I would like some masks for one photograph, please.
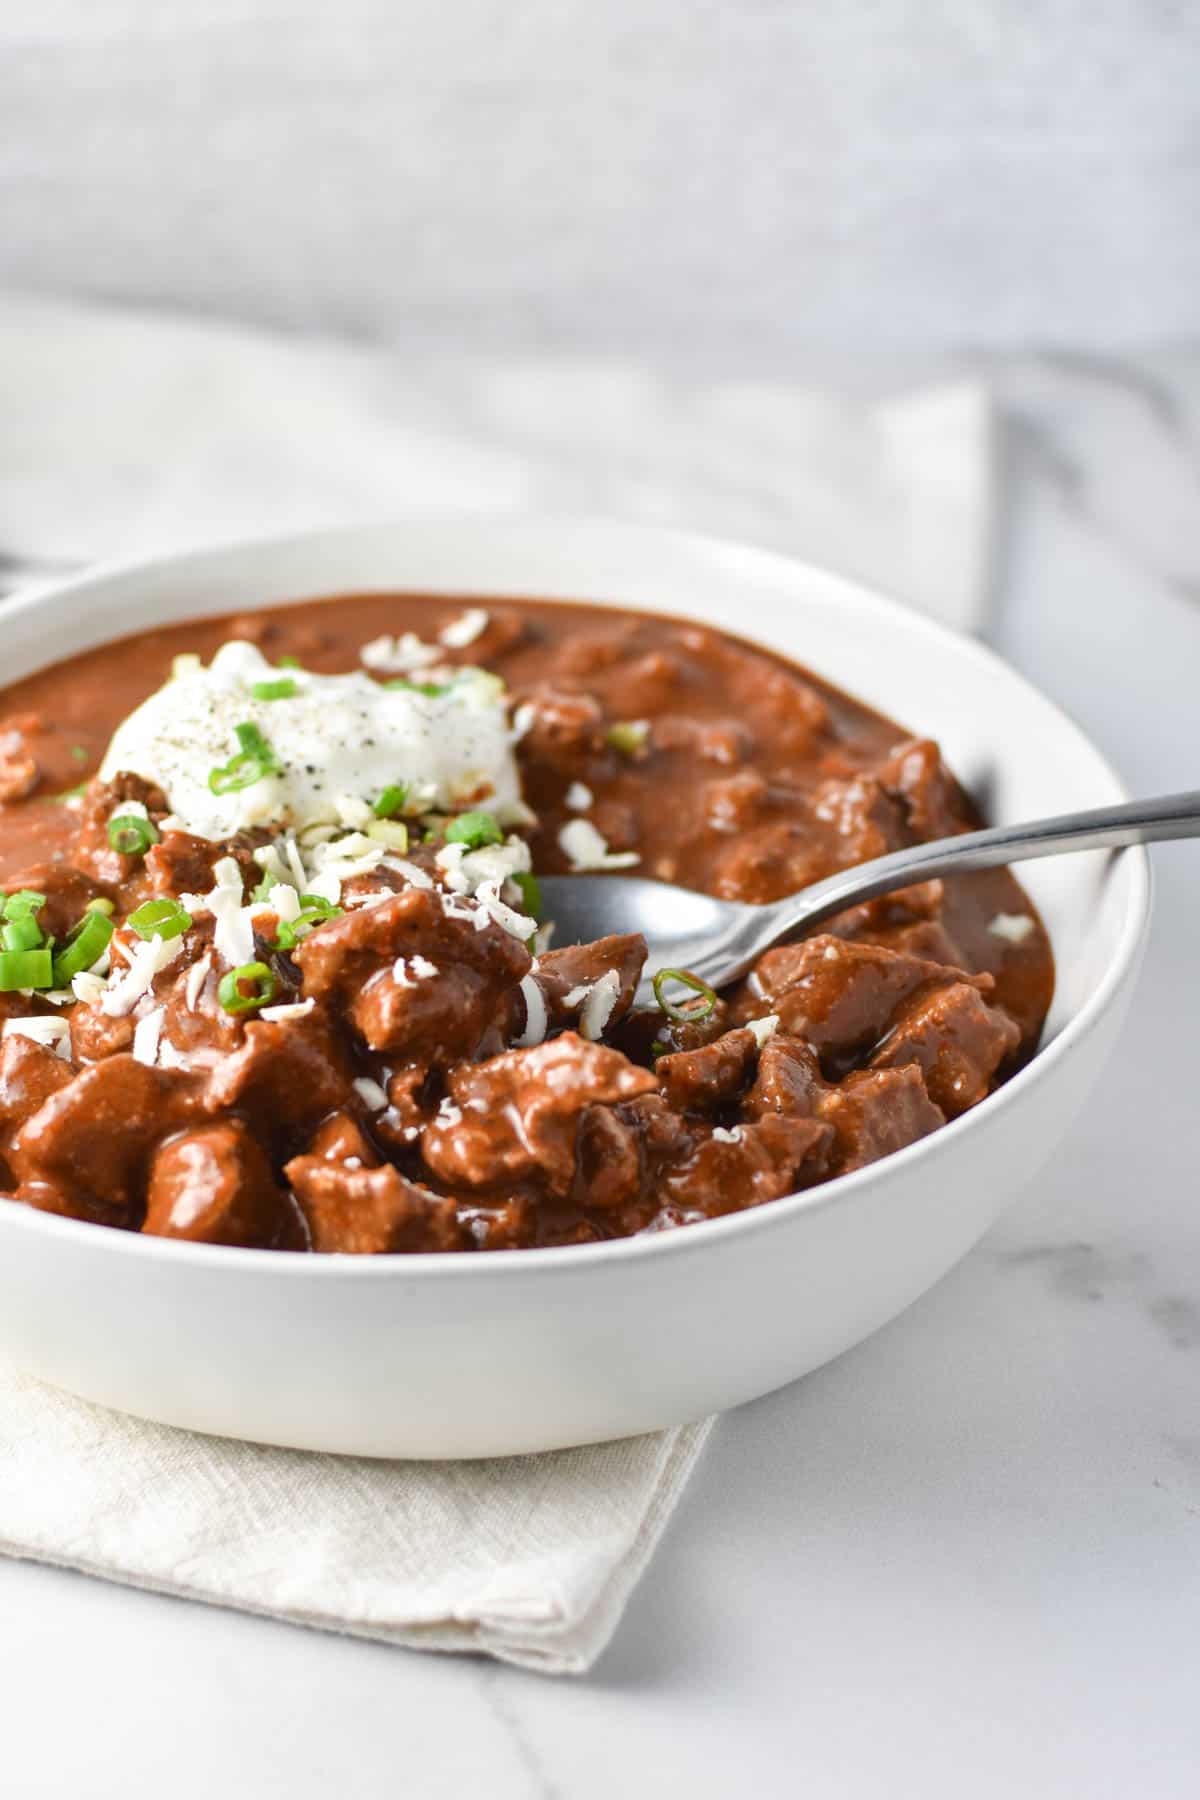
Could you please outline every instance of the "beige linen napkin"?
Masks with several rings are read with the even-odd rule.
[[[797,388],[666,376],[618,362],[488,360],[425,347],[420,352],[269,338],[238,328],[14,298],[0,301],[0,556],[10,569],[167,549],[212,538],[439,507],[581,509],[736,533],[787,548],[900,592],[963,629],[979,624],[984,603],[991,446],[987,397],[971,384],[932,390],[869,408]],[[708,1425],[543,1456],[458,1464],[370,1462],[214,1440],[109,1413],[0,1366],[0,1550],[191,1598],[414,1647],[481,1651],[551,1673],[587,1669],[609,1639],[703,1445]]]

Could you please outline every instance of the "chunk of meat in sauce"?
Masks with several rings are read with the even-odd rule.
[[[156,1150],[149,1166],[144,1234],[237,1246],[301,1249],[307,1248],[307,1232],[295,1199],[277,1184],[266,1155],[247,1124],[235,1118],[205,1125],[170,1138]]]
[[[977,989],[960,982],[917,997],[901,1011],[887,1038],[870,1060],[873,1068],[896,1068],[912,1065],[921,1071],[929,1096],[948,1118],[955,1118],[984,1098],[1001,1063],[1015,1052],[1020,1042],[1020,1029],[1006,1014],[986,1003]]]
[[[153,1149],[164,1137],[190,1123],[198,1112],[199,1092],[195,1078],[146,1066],[120,1053],[81,1071],[71,1083],[52,1095],[19,1129],[11,1147],[11,1162],[21,1184],[17,1198],[33,1197],[40,1188],[49,1188],[60,1203],[52,1208],[79,1217],[136,1228],[141,1222],[146,1164]]]
[[[33,740],[40,733],[42,722],[37,714],[23,714],[0,719],[0,803],[18,802],[36,792],[41,780],[41,770],[35,753]]]
[[[771,1116],[727,1130],[719,1128],[699,1140],[689,1156],[665,1170],[658,1189],[661,1204],[686,1211],[701,1209],[713,1216],[754,1206],[800,1190],[821,1179],[827,1170],[834,1131],[828,1123],[812,1119]]]
[[[418,1253],[454,1250],[458,1245],[457,1207],[451,1197],[439,1195],[407,1179],[394,1166],[354,1169],[319,1156],[301,1156],[287,1163],[285,1172],[307,1224],[313,1250],[346,1254]]]
[[[311,935],[294,953],[302,972],[304,994],[342,1006],[369,1049],[440,1068],[479,1053],[500,1016],[507,1027],[512,991],[532,964],[525,946],[492,923],[477,931],[474,921],[450,916],[435,892],[410,888],[383,903],[349,912]],[[422,972],[425,965],[433,966],[437,980]]]
[[[822,934],[798,944],[776,948],[761,958],[737,1010],[744,1017],[773,1011],[785,1032],[802,1038],[816,1049],[826,1068],[873,1048],[885,1036],[899,1007],[919,990],[958,982],[991,990],[991,977],[970,975],[907,954]]]
[[[223,1058],[208,1072],[203,1091],[203,1109],[211,1115],[234,1109],[257,1121],[261,1132],[277,1139],[303,1130],[349,1102],[354,1074],[345,1049],[319,1010],[297,1021],[285,1022],[254,1021],[246,1025],[243,1044]]]
[[[617,934],[589,943],[546,952],[537,960],[533,976],[542,992],[551,1029],[577,1022],[585,998],[577,997],[568,1004],[567,996],[593,986],[613,971],[620,979],[615,1001],[605,1027],[606,1032],[614,1029],[629,1012],[648,950],[642,934]]]
[[[112,782],[92,781],[84,794],[74,855],[76,863],[99,881],[115,887],[128,882],[140,873],[140,858],[116,851],[109,842],[108,827],[113,818],[121,816],[121,803],[131,801],[145,808],[152,821],[166,816],[169,810],[166,797],[159,787],[134,773],[118,773]]]
[[[855,1071],[820,1096],[816,1116],[832,1127],[837,1139],[830,1172],[845,1173],[865,1166],[910,1145],[945,1123],[945,1115],[930,1099],[919,1070],[911,1064],[901,1068]]]
[[[703,1111],[726,1106],[736,1099],[752,1074],[758,1053],[758,1043],[754,1033],[744,1028],[729,1032],[708,1045],[659,1057],[655,1065],[655,1073],[668,1104],[679,1111]]]
[[[479,1066],[460,1066],[448,1076],[448,1102],[422,1135],[421,1151],[430,1169],[448,1185],[480,1188],[537,1175],[551,1191],[565,1196],[574,1181],[581,1114],[591,1105],[616,1103],[653,1090],[656,1078],[610,1048],[567,1033],[538,1047],[511,1051]]]
[[[0,1041],[0,1187],[13,1179],[8,1159],[13,1139],[20,1126],[73,1079],[76,1071],[70,1064],[38,1041],[15,1032]]]

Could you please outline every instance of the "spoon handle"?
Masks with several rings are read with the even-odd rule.
[[[784,934],[816,923],[850,905],[886,895],[908,885],[946,875],[1075,851],[1120,847],[1165,840],[1200,836],[1200,792],[1194,791],[1049,818],[1041,821],[987,829],[910,847],[838,873],[763,910],[774,916],[761,935],[764,942],[775,942]]]

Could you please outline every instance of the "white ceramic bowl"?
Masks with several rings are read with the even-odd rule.
[[[1021,1074],[960,1120],[883,1162],[796,1197],[663,1235],[587,1247],[468,1256],[326,1257],[175,1244],[0,1205],[0,1352],[48,1382],[120,1409],[197,1430],[280,1444],[380,1456],[459,1457],[531,1451],[642,1432],[732,1406],[806,1373],[874,1331],[928,1288],[970,1247],[1055,1148],[1116,1040],[1148,924],[1150,867],[1143,851],[1111,859],[1095,853],[1030,864],[1023,877],[1048,923],[1058,959],[1058,990],[1043,1049]],[[1066,717],[991,653],[831,574],[737,544],[594,521],[438,518],[229,547],[105,571],[24,597],[5,610],[5,679],[14,679],[60,656],[66,641],[79,649],[154,623],[344,591],[387,588],[574,598],[686,615],[737,631],[794,657],[917,731],[933,735],[997,823],[1115,801],[1124,793],[1105,761]]]

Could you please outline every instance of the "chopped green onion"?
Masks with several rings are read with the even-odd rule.
[[[88,760],[89,752],[85,746],[77,744],[71,747],[70,754],[73,760],[79,763],[84,763]]]
[[[252,684],[250,690],[252,697],[261,701],[271,701],[295,697],[299,691],[298,684],[290,677],[283,677],[275,680],[263,681]]]
[[[655,1058],[670,1053],[671,1049],[670,1045],[665,1040],[656,1037],[652,1042],[650,1047],[651,1053]]]
[[[661,1010],[671,1019],[677,1022],[697,1022],[707,1018],[717,1005],[717,995],[711,987],[689,971],[673,968],[659,970],[653,977],[652,984],[656,1001]],[[663,990],[667,981],[674,981],[691,990],[700,997],[699,1003],[692,1001],[681,1005],[666,998]]]
[[[343,909],[333,904],[321,896],[310,894],[300,896],[301,910],[296,919],[285,922],[281,921],[273,948],[284,950],[292,950],[308,931],[325,922],[343,916]]]
[[[373,804],[372,810],[379,819],[387,820],[392,818],[403,809],[408,796],[408,788],[406,784],[392,784],[385,787]]]
[[[97,897],[88,902],[84,912],[111,915],[115,910],[114,902],[106,897]]]
[[[447,843],[462,843],[472,850],[503,842],[503,834],[497,821],[491,813],[479,811],[468,811],[451,820],[446,828],[445,835]]]
[[[0,912],[6,919],[14,919],[37,913],[46,903],[46,895],[29,889],[21,889],[7,896],[0,907]]]
[[[108,946],[114,931],[112,920],[100,911],[88,910],[66,939],[62,948],[53,958],[53,977],[55,985],[60,988],[67,988],[74,976],[90,969],[101,957]]]
[[[645,746],[649,729],[647,721],[643,720],[615,722],[607,731],[606,740],[609,745],[623,755],[632,756]]]
[[[108,823],[107,834],[110,847],[122,855],[132,857],[142,857],[150,847],[160,839],[160,834],[151,820],[130,814],[113,817]]]
[[[166,941],[179,937],[193,924],[192,917],[176,899],[163,898],[147,902],[135,910],[128,918],[128,924],[145,941],[157,936]]]
[[[0,942],[5,950],[15,952],[40,948],[43,944],[43,934],[32,914],[27,913],[19,915],[0,929]]]
[[[450,691],[448,685],[429,682],[415,682],[402,678],[387,681],[383,684],[386,690],[416,692],[428,697],[441,697]]]
[[[278,884],[277,878],[265,870],[261,879],[252,891],[250,899],[252,903],[260,903],[268,900],[271,890]]]
[[[542,917],[542,899],[540,885],[535,875],[530,872],[518,872],[509,877],[520,890],[525,914],[540,921]]]
[[[32,949],[0,951],[0,993],[29,989],[49,989],[53,984],[52,954],[48,947]]]
[[[367,825],[365,835],[372,840],[383,844],[390,849],[401,854],[407,852],[409,840],[408,828],[402,821],[388,820],[375,820]]]
[[[240,723],[234,727],[241,750],[225,764],[213,769],[208,776],[208,787],[216,795],[241,791],[269,775],[281,773],[282,767],[271,746],[258,727],[252,723]]]
[[[273,999],[277,990],[277,979],[267,965],[260,962],[251,962],[229,971],[222,977],[218,987],[218,1001],[227,1012],[235,1014],[257,1011]]]
[[[298,670],[302,668],[301,662],[296,656],[290,655],[280,655],[277,660],[277,666],[281,668],[296,669]]]
[[[50,796],[54,803],[62,804],[84,795],[88,789],[89,783],[85,781],[73,787]]]

